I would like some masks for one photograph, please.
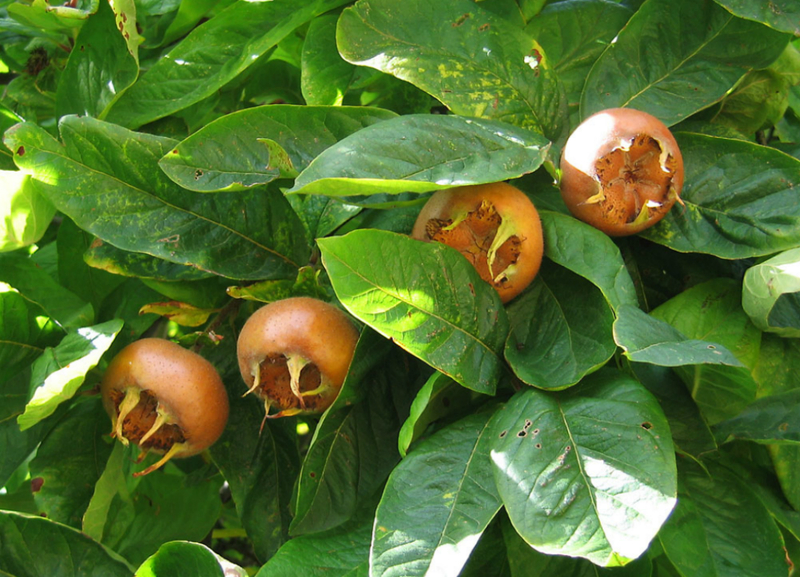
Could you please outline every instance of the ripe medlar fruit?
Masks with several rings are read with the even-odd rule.
[[[538,212],[528,197],[520,190],[506,183],[498,183],[458,187],[437,191],[427,202],[420,213],[410,235],[417,240],[442,242],[456,249],[471,262],[481,277],[495,288],[504,304],[524,290],[533,280],[538,272],[543,255],[543,233]]]
[[[573,216],[612,236],[623,236],[637,233],[653,225],[663,218],[680,196],[684,178],[683,159],[677,143],[668,128],[654,116],[634,109],[616,108],[599,112],[584,120],[570,136],[562,153],[560,167],[562,172],[560,186],[563,199]]]
[[[158,462],[135,475],[145,475],[159,468],[172,458],[187,457],[198,454],[213,444],[224,430],[228,417],[229,408],[227,395],[219,374],[211,363],[199,355],[167,340],[155,338],[144,338],[123,348],[109,364],[101,384],[102,402],[113,423],[113,435],[126,445],[133,443],[141,449],[140,461],[150,451],[164,456]]]
[[[238,338],[237,349],[240,372],[249,392],[254,392],[264,403],[267,417],[277,417],[321,413],[335,400],[348,372],[359,334],[347,315],[336,307],[323,301],[308,297],[294,297],[273,302],[259,309],[248,318]],[[275,414],[269,414],[272,407],[279,411]]]

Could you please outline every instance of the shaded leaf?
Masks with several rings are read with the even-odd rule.
[[[768,3],[750,2],[746,0],[714,0],[719,4],[738,16],[760,22],[778,30],[800,36],[800,8],[794,0],[772,0]]]
[[[98,364],[102,356],[110,347],[123,325],[123,320],[115,319],[95,326],[81,328],[67,334],[58,346],[51,348],[47,348],[32,366],[31,385],[32,395],[25,408],[25,412],[16,419],[22,431],[31,427],[52,414],[60,404],[72,398],[84,380],[88,372]]]
[[[790,85],[784,76],[773,70],[752,70],[742,79],[736,87],[720,104],[719,110],[714,114],[713,122],[728,126],[746,135],[751,135],[764,128],[770,127],[780,120],[786,111],[789,101],[789,91]]]
[[[176,186],[158,169],[157,161],[175,146],[171,139],[132,132],[111,124],[92,119],[68,116],[59,122],[63,145],[37,126],[25,123],[6,133],[6,141],[16,152],[15,161],[32,173],[39,189],[63,212],[70,216],[81,228],[122,249],[145,253],[233,278],[281,278],[293,274],[308,258],[309,248],[304,241],[300,223],[280,192],[259,190],[213,195],[192,194]]]
[[[512,370],[523,382],[543,389],[556,390],[565,388],[578,382],[587,374],[601,367],[612,357],[616,349],[612,334],[613,312],[600,291],[588,281],[562,267],[550,266],[545,263],[531,286],[508,307],[511,328],[505,346],[505,356]]]
[[[30,181],[30,176],[22,172],[0,170],[0,189],[3,193],[0,197],[0,252],[11,251],[35,243],[42,237],[55,214],[55,209],[47,199],[36,192]]]
[[[637,305],[636,291],[618,248],[608,236],[596,229],[569,216],[549,211],[540,211],[544,236],[545,256],[575,273],[587,279],[599,288],[614,310],[625,304]]]
[[[776,444],[767,446],[774,467],[774,471],[777,477],[782,490],[783,494],[796,511],[800,508],[800,448],[794,444]]]
[[[446,427],[419,444],[394,470],[388,481],[376,513],[369,572],[375,577],[401,574],[407,576],[421,575],[458,576],[480,536],[502,505],[494,485],[489,451],[492,444],[488,427],[492,413],[485,412],[472,415]]]
[[[707,463],[710,475],[697,465],[682,459],[679,474],[679,498],[677,507],[659,535],[660,541],[667,556],[683,577],[786,577],[788,569],[779,530],[766,509],[753,492],[735,475],[725,468]]]
[[[594,65],[586,81],[581,104],[582,118],[604,109],[616,107],[630,107],[650,113],[669,126],[718,101],[750,68],[764,68],[777,58],[786,46],[789,37],[757,23],[737,18],[710,0],[677,0],[667,3],[656,0],[646,0]]]
[[[114,275],[166,281],[195,280],[212,277],[210,273],[185,265],[175,263],[143,253],[126,251],[118,248],[99,239],[95,239],[83,255],[84,261],[91,267],[104,270]]]
[[[132,88],[120,98],[107,116],[109,121],[128,127],[134,128],[183,109],[211,95],[238,75],[295,29],[317,15],[343,4],[343,0],[315,0],[311,2],[300,0],[276,0],[269,2],[235,2],[190,32],[187,36],[143,74]]]
[[[207,322],[208,318],[219,309],[210,309],[200,308],[187,303],[175,301],[166,302],[150,303],[143,306],[140,310],[140,314],[145,314],[149,313],[158,315],[168,319],[182,326],[195,327],[199,326]]]
[[[21,295],[0,285],[0,384],[29,365],[31,361],[42,353],[42,349],[36,344],[34,324],[25,300]]]
[[[332,196],[365,195],[380,193],[427,192],[461,185],[489,183],[516,177],[536,170],[545,159],[550,143],[536,133],[495,121],[447,115],[406,115],[367,127],[335,144],[320,154],[297,178],[290,193],[321,194]]]
[[[331,291],[328,286],[323,286],[320,281],[321,270],[308,266],[299,268],[296,280],[281,280],[257,282],[246,286],[232,286],[227,288],[227,294],[234,298],[267,303],[295,296],[308,296],[325,300],[332,300],[333,294],[327,294]]]
[[[494,417],[491,433],[495,440],[491,453],[497,487],[509,516],[517,531],[529,544],[542,553],[583,557],[598,565],[609,566],[624,565],[644,552],[672,510],[676,495],[676,477],[674,455],[668,424],[655,398],[638,382],[618,372],[607,370],[590,375],[579,386],[557,393],[528,389],[517,393]]]
[[[774,149],[743,141],[696,134],[680,133],[676,136],[686,163],[685,185],[681,195],[686,207],[676,206],[655,226],[642,233],[644,237],[680,252],[698,252],[712,254],[722,258],[734,259],[765,255],[797,247],[800,243],[800,206],[794,202],[800,182],[800,161]]]
[[[743,287],[742,306],[755,326],[762,330],[774,333],[784,337],[800,338],[800,247],[785,252],[749,268],[745,274]]]
[[[705,341],[687,338],[672,326],[649,315],[640,309],[629,305],[624,305],[618,309],[618,317],[614,324],[614,336],[617,344],[625,350],[625,355],[633,361],[670,367],[700,364],[721,364],[738,367],[743,367],[742,363],[722,345]]]
[[[328,14],[314,19],[310,24],[303,45],[301,74],[301,89],[307,105],[341,105],[344,97],[354,76],[356,68],[341,58],[336,47],[336,30],[338,14]]]
[[[79,575],[87,577],[130,577],[132,570],[119,556],[78,531],[40,517],[3,511],[0,515],[0,572],[17,577],[39,577],[43,575]]]
[[[467,0],[454,0],[443,4],[419,0],[407,1],[400,5],[389,0],[360,0],[356,5],[344,10],[338,24],[337,37],[339,51],[346,60],[355,64],[372,67],[412,83],[435,97],[459,115],[496,119],[541,133],[554,142],[563,138],[566,103],[561,85],[540,45],[516,26]]]
[[[246,109],[226,115],[208,124],[178,144],[159,161],[159,166],[175,182],[186,188],[200,192],[211,192],[223,190],[238,190],[269,182],[280,176],[296,176],[297,172],[304,170],[312,160],[326,149],[347,136],[368,126],[395,117],[395,113],[377,108],[279,105],[268,105]],[[273,158],[276,154],[285,158]]]
[[[800,443],[800,388],[788,392],[761,398],[757,400],[742,411],[739,415],[717,424],[714,428],[715,435],[720,442],[742,439],[763,443],[787,442]]]
[[[359,230],[342,237],[319,239],[323,260],[338,298],[353,315],[416,356],[468,388],[492,394],[504,369],[500,351],[507,332],[508,322],[496,291],[481,279],[470,263],[454,249],[439,243],[423,243],[398,234],[374,230]],[[394,255],[394,259],[387,263],[385,255]]]

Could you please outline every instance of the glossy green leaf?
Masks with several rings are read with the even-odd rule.
[[[16,419],[22,431],[29,428],[52,414],[60,404],[72,398],[84,380],[88,372],[95,367],[113,342],[123,325],[123,320],[115,319],[98,325],[80,328],[67,334],[58,346],[46,349],[42,356],[37,359],[32,368],[31,385],[32,395],[25,408],[25,412]]]
[[[524,382],[542,389],[559,390],[575,384],[587,374],[602,367],[617,351],[612,335],[613,313],[602,293],[588,281],[562,267],[550,266],[545,262],[531,287],[511,303],[508,309],[511,327],[505,346],[505,356],[513,372]]]
[[[734,416],[756,399],[757,385],[748,369],[754,365],[758,356],[761,334],[751,323],[741,307],[741,284],[730,279],[717,279],[690,288],[652,311],[654,317],[668,323],[690,339],[696,339],[720,344],[733,354],[745,367],[715,365],[696,365],[681,367],[677,369],[706,418],[712,424]]]
[[[538,134],[500,122],[449,115],[406,115],[367,127],[325,150],[299,175],[291,192],[334,196],[363,195],[382,193],[427,192],[461,185],[489,183],[518,177],[536,170],[545,159],[550,143]]]
[[[759,329],[777,334],[783,337],[800,337],[800,247],[782,253],[748,269],[744,278],[742,305],[751,320]]]
[[[211,192],[223,190],[238,190],[272,181],[280,176],[293,177],[323,151],[345,137],[375,123],[395,117],[394,113],[386,110],[370,108],[316,106],[269,105],[242,110],[222,117],[210,123],[180,143],[159,161],[159,165],[172,180],[186,188],[200,192]],[[279,162],[274,153],[288,157]],[[282,175],[282,168],[293,172]]]
[[[631,368],[635,377],[656,397],[669,422],[672,437],[677,452],[687,454],[697,458],[718,449],[714,436],[683,382],[671,369],[647,363],[632,363]]]
[[[606,568],[598,566],[584,559],[558,555],[546,555],[538,552],[522,539],[516,532],[509,522],[505,522],[502,527],[508,553],[508,559],[511,577],[650,577],[652,573],[652,564],[649,558],[645,555],[623,567]]]
[[[606,108],[629,107],[650,113],[669,126],[718,101],[750,68],[765,68],[782,53],[789,37],[758,23],[737,18],[710,0],[677,0],[667,3],[657,0],[646,0],[597,61],[586,80],[581,105],[582,118]]]
[[[400,346],[468,388],[483,393],[493,393],[503,370],[501,351],[508,328],[508,321],[496,291],[481,279],[470,263],[454,249],[440,243],[425,243],[397,234],[374,230],[360,230],[341,237],[319,239],[323,262],[338,298],[352,314]],[[393,255],[393,260],[387,262],[386,255]]]
[[[779,530],[766,509],[749,487],[727,469],[707,463],[709,473],[694,464],[682,459],[679,478],[679,498],[677,507],[659,535],[660,541],[667,556],[683,577],[785,577],[788,570]]]
[[[275,0],[268,2],[235,2],[190,32],[187,36],[143,74],[133,87],[120,98],[107,116],[109,121],[128,127],[134,128],[181,110],[210,96],[245,70],[260,57],[294,30],[317,15],[343,4],[343,0]]]
[[[457,576],[485,528],[502,506],[494,485],[489,451],[493,443],[488,428],[492,413],[485,412],[472,415],[446,427],[418,445],[394,470],[388,481],[376,513],[370,562],[371,576],[378,577],[401,574],[409,577],[418,575]]]
[[[42,237],[50,223],[55,213],[55,209],[48,200],[36,192],[30,181],[30,176],[22,172],[0,170],[0,189],[3,193],[0,197],[0,252],[15,250],[34,243]]]
[[[608,369],[589,376],[579,386],[557,393],[529,389],[519,392],[496,414],[491,431],[495,441],[491,452],[497,487],[509,516],[517,531],[529,544],[542,553],[583,557],[600,566],[624,565],[644,552],[674,507],[677,487],[674,454],[668,423],[655,398],[636,380]]]
[[[301,224],[281,194],[276,191],[252,190],[245,193],[229,193],[210,196],[190,193],[178,187],[159,170],[156,161],[174,148],[174,140],[130,131],[93,119],[68,116],[59,121],[63,145],[36,125],[25,123],[6,133],[6,142],[16,151],[15,160],[27,172],[31,172],[39,190],[82,228],[122,249],[145,253],[233,278],[282,278],[296,273],[296,269],[307,261],[309,250],[301,233]]]
[[[636,291],[618,248],[608,236],[596,229],[569,216],[549,211],[540,211],[544,236],[545,256],[575,273],[587,279],[599,288],[614,310],[625,304],[637,305]]]
[[[112,450],[112,440],[107,436],[111,429],[111,422],[101,404],[99,395],[87,402],[82,403],[72,409],[54,426],[43,440],[29,466],[31,478],[41,480],[37,482],[38,490],[33,494],[40,511],[45,513],[48,519],[81,529],[83,515],[92,497],[95,485],[103,471]],[[95,442],[82,442],[90,438]]]
[[[98,0],[89,0],[76,2],[76,7],[64,6],[51,6],[44,0],[35,0],[30,3],[17,2],[9,3],[7,8],[8,12],[14,19],[35,29],[39,28],[48,32],[70,33],[74,30],[81,27],[89,16],[97,11],[98,5]]]
[[[399,4],[388,0],[361,0],[341,14],[337,32],[338,49],[345,59],[355,64],[372,67],[412,83],[435,97],[457,114],[499,120],[544,134],[549,140],[558,141],[563,137],[566,103],[562,87],[540,45],[516,26],[468,0],[453,0],[447,3],[412,0]]]
[[[210,273],[185,265],[175,263],[142,253],[125,251],[103,241],[96,238],[83,254],[83,259],[89,266],[106,271],[114,275],[166,281],[197,280],[212,277]]]
[[[163,545],[137,569],[135,577],[181,577],[187,575],[192,575],[200,577],[247,577],[247,572],[215,554],[211,549],[199,543],[180,541],[174,541]]]
[[[681,132],[677,136],[686,164],[685,182],[682,197],[685,207],[677,205],[654,227],[644,232],[643,237],[682,252],[702,252],[730,259],[765,255],[797,247],[800,243],[800,205],[794,202],[800,183],[800,161],[774,149],[743,141]]]
[[[541,12],[530,21],[525,31],[540,43],[564,86],[571,114],[577,115],[584,84],[592,66],[606,48],[614,39],[634,12],[629,7],[606,0],[564,0],[547,4]]]
[[[296,537],[285,543],[269,561],[261,569],[255,577],[295,577],[299,574],[308,577],[369,577],[369,553],[374,517],[374,506],[364,506],[351,520],[340,526],[324,532]]]
[[[800,388],[784,393],[761,398],[743,410],[739,415],[717,424],[714,428],[715,435],[722,442],[738,439],[743,439],[763,443],[787,442],[800,443]]]
[[[341,105],[344,97],[355,74],[355,67],[341,58],[336,47],[336,30],[338,14],[328,14],[315,19],[310,23],[303,46],[301,73],[301,89],[307,105]]]
[[[46,272],[39,267],[30,259],[18,253],[13,254],[0,254],[0,282],[4,282],[10,285],[15,289],[28,301],[41,308],[47,316],[64,328],[78,328],[91,324],[94,316],[91,305],[85,302],[72,292],[64,288]]]
[[[678,366],[702,364],[720,364],[738,367],[744,366],[733,354],[720,344],[688,338],[669,324],[653,317],[636,307],[626,305],[618,309],[618,317],[614,324],[614,337],[618,345],[623,348],[627,357],[633,361],[671,367]]]
[[[90,577],[130,577],[132,570],[119,556],[78,531],[41,517],[3,511],[0,515],[0,573],[17,577],[40,577],[44,575],[56,575]]]
[[[396,451],[397,437],[401,424],[400,415],[406,413],[413,393],[410,376],[404,367],[407,359],[395,349],[393,355],[391,344],[371,330],[365,330],[359,342],[347,378],[335,402],[324,414],[317,426],[305,457],[295,490],[293,505],[294,516],[290,526],[290,534],[295,535],[320,532],[337,526],[352,518],[361,503],[368,501],[375,496],[400,458]],[[392,383],[405,382],[405,394],[393,391]]]
[[[772,0],[766,3],[752,2],[745,0],[714,0],[719,4],[738,16],[760,22],[778,30],[800,36],[800,7],[795,0]]]
[[[108,2],[103,1],[98,3],[98,11],[89,18],[78,34],[66,65],[60,76],[56,99],[56,115],[77,114],[103,118],[112,105],[136,80],[138,73],[138,41],[134,38],[132,43],[126,40],[124,34],[131,36],[131,31],[138,38],[135,27],[127,26],[128,15],[123,12],[126,20],[118,25],[114,9]],[[135,18],[135,8],[132,1],[114,3],[119,11],[127,2],[132,24]]]

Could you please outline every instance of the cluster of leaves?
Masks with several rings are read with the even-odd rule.
[[[75,0],[59,7],[42,0],[0,0],[0,134],[0,510],[0,573],[14,575],[174,575],[375,575],[785,577],[800,558],[800,135],[800,5],[797,0],[625,0],[269,0]],[[648,111],[672,127],[686,160],[684,203],[642,236],[613,240],[568,215],[558,195],[556,161],[570,129],[592,112],[619,105]],[[231,395],[231,420],[210,454],[177,461],[144,478],[130,475],[148,464],[109,437],[110,424],[96,393],[104,366],[120,348],[145,334],[174,338],[214,361]],[[361,323],[362,334],[347,381],[335,404],[320,418],[269,420],[259,435],[264,408],[245,392],[235,361],[236,330],[260,303],[302,293],[334,301]],[[546,261],[533,285],[504,309],[496,294],[455,250],[406,237],[423,202],[435,189],[503,180],[522,188],[541,211]]]

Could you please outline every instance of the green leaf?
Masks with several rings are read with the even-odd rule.
[[[783,494],[796,511],[800,508],[800,464],[800,448],[793,444],[776,444],[767,446],[774,466],[774,471],[778,479]]]
[[[545,262],[533,283],[521,296],[513,301],[508,309],[511,327],[505,346],[505,356],[515,374],[524,382],[542,389],[555,390],[562,389],[577,383],[587,374],[601,367],[612,357],[616,349],[612,334],[613,312],[600,291],[588,281],[562,267],[550,266]]]
[[[305,457],[295,490],[293,505],[294,517],[290,526],[290,534],[298,535],[323,531],[341,524],[352,517],[361,503],[368,501],[377,493],[400,458],[395,449],[401,422],[400,415],[405,414],[413,393],[410,376],[405,368],[408,359],[373,331],[365,330],[359,342],[347,378],[335,402],[324,414],[316,429]],[[393,392],[393,383],[404,382],[403,392]]]
[[[0,514],[0,571],[15,577],[39,577],[43,575],[79,575],[87,577],[130,577],[132,569],[117,555],[78,531],[41,517],[3,511]]]
[[[773,70],[755,70],[748,73],[735,88],[720,104],[719,110],[714,114],[713,122],[733,128],[743,134],[750,135],[764,128],[771,127],[782,118],[788,106],[790,84],[784,76]]]
[[[242,299],[267,303],[295,296],[308,296],[324,300],[332,300],[333,296],[328,286],[323,286],[320,281],[321,270],[307,266],[300,268],[296,279],[257,282],[246,286],[231,286],[227,288],[227,294],[233,298]]]
[[[35,0],[31,3],[13,2],[7,5],[8,14],[16,20],[31,28],[45,31],[70,34],[76,29],[81,27],[86,19],[98,10],[98,0],[79,1],[75,8],[67,6],[51,6],[44,0]]]
[[[742,301],[742,306],[755,326],[764,331],[771,332],[783,337],[800,337],[800,277],[800,247],[782,253],[748,269],[745,274]]]
[[[800,339],[783,338],[769,333],[763,333],[757,362],[753,369],[752,375],[758,384],[758,396],[766,396],[790,390],[797,387],[797,374],[800,374]]]
[[[633,361],[670,367],[701,364],[720,364],[742,368],[742,363],[722,345],[701,340],[689,339],[679,331],[667,323],[651,316],[636,307],[626,305],[618,309],[618,317],[614,324],[614,336],[618,345],[623,348],[627,357]]]
[[[368,501],[351,520],[340,526],[324,532],[296,537],[285,543],[261,569],[255,577],[297,577],[299,573],[305,577],[369,577],[368,561],[374,517],[374,505]]]
[[[299,220],[279,191],[250,190],[245,193],[206,195],[189,193],[172,183],[158,168],[157,161],[174,148],[174,140],[130,131],[95,119],[71,117],[61,118],[60,126],[63,145],[33,124],[25,123],[6,133],[6,141],[15,152],[15,161],[33,175],[39,188],[60,210],[72,218],[81,228],[122,249],[141,252],[232,278],[252,279],[283,278],[296,274],[296,269],[307,261],[309,253]]]
[[[621,255],[619,249],[609,237],[600,231],[570,216],[548,211],[540,211],[544,236],[545,256],[575,273],[585,278],[597,286],[615,311],[623,304],[637,305],[636,291]]]
[[[107,116],[109,121],[128,127],[134,128],[181,110],[210,96],[240,74],[259,58],[294,30],[317,15],[343,4],[344,0],[276,0],[268,2],[235,2],[193,30],[179,43],[152,66],[116,103]]]
[[[790,37],[757,23],[737,18],[710,0],[677,0],[667,3],[657,0],[646,0],[595,64],[586,80],[581,105],[582,118],[604,109],[616,107],[630,107],[650,113],[669,126],[720,100],[747,71],[753,68],[765,68],[781,54]]]
[[[163,545],[137,569],[135,577],[181,577],[187,575],[192,575],[200,577],[246,577],[247,573],[242,569],[216,555],[212,550],[200,543],[174,541]]]
[[[239,380],[238,367],[228,380],[240,384],[241,388],[229,396],[231,405],[228,424],[220,439],[209,449],[214,461],[229,484],[237,513],[258,558],[269,559],[288,538],[288,527],[291,520],[289,509],[293,485],[300,467],[294,420],[284,419],[290,423],[267,420],[260,431],[260,426],[264,418],[264,406],[252,397],[240,398],[246,388]],[[223,349],[226,358],[236,361],[235,351]],[[233,342],[226,345],[224,340],[222,346],[236,346]]]
[[[556,393],[527,389],[516,394],[494,417],[491,433],[495,440],[491,454],[497,487],[509,516],[519,534],[533,547],[543,553],[583,557],[601,566],[623,565],[642,554],[669,515],[675,503],[676,479],[674,455],[668,423],[654,397],[638,382],[617,372],[604,370],[587,377],[580,386]]]
[[[745,0],[714,0],[719,4],[737,16],[760,22],[777,30],[790,33],[796,36],[800,36],[800,7],[795,0],[772,0],[766,3],[752,2]]]
[[[690,288],[652,311],[652,316],[668,323],[687,337],[720,344],[733,354],[745,367],[714,365],[695,365],[678,368],[678,373],[687,385],[694,399],[709,422],[713,424],[734,416],[755,400],[757,385],[749,370],[755,363],[758,356],[761,334],[751,323],[741,307],[741,284],[731,279],[716,279]]]
[[[65,67],[60,76],[56,98],[56,115],[61,116],[69,114],[87,115],[102,119],[113,104],[136,80],[138,73],[138,43],[134,38],[132,44],[124,38],[124,34],[131,35],[131,31],[138,37],[135,26],[135,7],[129,2],[131,26],[127,23],[128,15],[123,12],[125,21],[118,26],[116,15],[109,2],[101,1],[97,13],[90,16],[78,35]],[[115,7],[120,3],[114,2]]]
[[[197,280],[212,277],[210,273],[186,265],[178,264],[142,253],[131,252],[120,249],[99,239],[95,239],[83,254],[84,261],[91,267],[104,270],[114,275],[147,279],[167,281]]]
[[[494,441],[487,429],[492,413],[485,412],[472,415],[446,427],[421,443],[400,463],[389,478],[376,514],[370,563],[371,575],[378,577],[401,574],[408,577],[419,575],[458,576],[483,531],[501,507],[500,499],[494,487],[489,451]]]
[[[332,196],[365,195],[380,193],[427,192],[462,185],[487,183],[514,178],[535,171],[545,159],[550,143],[538,134],[500,122],[449,115],[406,115],[367,127],[325,150],[298,176],[290,193],[321,194]]]
[[[37,359],[32,368],[31,387],[33,393],[25,408],[25,412],[16,419],[21,430],[25,430],[51,415],[60,404],[72,398],[84,380],[88,372],[98,364],[102,356],[110,347],[123,325],[123,320],[115,319],[98,325],[81,328],[67,334],[58,346],[46,349],[43,355]]]
[[[0,252],[11,251],[35,243],[43,236],[55,213],[55,209],[48,200],[36,192],[30,181],[30,176],[22,172],[0,170],[0,189],[3,193],[0,197]]]
[[[558,141],[565,137],[566,103],[562,87],[540,45],[516,26],[468,0],[454,0],[445,3],[422,0],[408,0],[401,5],[389,0],[361,0],[341,14],[337,31],[338,50],[346,60],[355,64],[372,67],[412,83],[435,97],[459,115],[494,119],[542,133],[550,140]]]
[[[644,232],[642,236],[681,252],[698,252],[712,254],[722,258],[735,259],[766,255],[797,247],[800,243],[800,204],[794,202],[800,184],[800,161],[774,149],[743,141],[696,134],[680,133],[676,136],[686,163],[685,184],[681,197],[686,207],[676,206],[655,226]]]
[[[338,14],[328,14],[315,19],[310,23],[303,46],[301,73],[301,89],[307,105],[341,105],[344,97],[353,79],[356,68],[341,58],[336,47],[336,30]]]
[[[634,12],[629,7],[605,0],[564,0],[547,4],[542,11],[531,20],[525,31],[540,43],[564,86],[570,111],[577,115],[584,84],[592,66],[606,48],[614,39]]]
[[[35,330],[26,302],[22,295],[0,284],[0,384],[28,365],[36,357],[42,353],[42,349],[36,345]]]
[[[41,308],[47,316],[64,328],[77,328],[91,324],[94,317],[91,304],[86,303],[72,292],[64,288],[46,272],[39,267],[29,258],[18,253],[13,254],[0,254],[0,282],[5,282],[13,287],[28,301]]]
[[[660,541],[667,556],[683,577],[785,577],[788,570],[780,532],[764,506],[748,486],[727,469],[707,462],[708,473],[697,465],[682,459],[679,474],[679,498],[677,507],[659,535]]]
[[[281,164],[292,169],[293,173],[282,175],[293,177],[327,148],[349,135],[371,125],[395,117],[396,113],[376,108],[278,105],[267,105],[234,112],[211,122],[183,141],[159,161],[159,166],[175,182],[188,189],[200,192],[213,192],[223,190],[240,190],[259,184],[264,184],[281,176]],[[287,156],[280,164],[273,157],[275,153]]]
[[[7,107],[2,103],[0,103],[0,135],[14,125],[24,120],[21,117]],[[0,146],[0,169],[5,178],[5,171],[16,171],[16,167],[13,161],[13,155],[11,151],[4,146]],[[12,190],[15,189],[9,186],[8,189]],[[4,214],[1,210],[0,214]]]
[[[47,518],[81,530],[83,516],[93,496],[94,488],[104,469],[112,450],[111,439],[99,439],[111,431],[111,422],[101,404],[99,396],[94,396],[90,402],[83,402],[67,413],[51,430],[43,440],[29,466],[31,478],[40,480],[39,487],[34,496],[40,511],[46,513]]]
[[[784,393],[761,398],[743,410],[739,415],[717,424],[714,428],[715,435],[720,442],[725,442],[737,439],[743,439],[763,443],[789,442],[800,443],[800,388]]]
[[[403,348],[466,387],[479,392],[492,394],[503,371],[501,350],[508,328],[508,320],[495,290],[481,279],[470,263],[454,249],[439,243],[424,243],[398,234],[374,230],[359,230],[342,237],[319,239],[323,260],[338,298],[352,314]],[[387,262],[386,255],[393,255],[393,260]]]

